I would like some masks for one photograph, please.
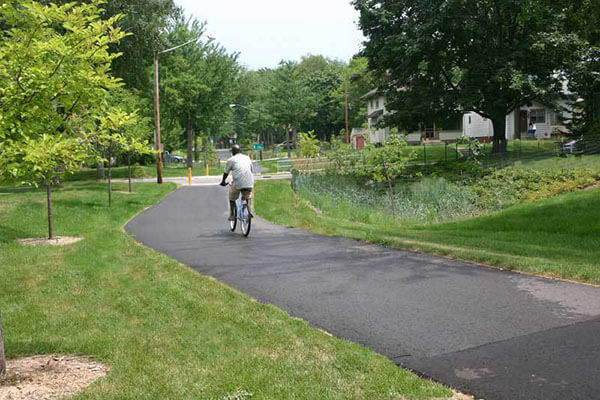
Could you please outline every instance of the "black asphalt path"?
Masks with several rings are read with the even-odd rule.
[[[264,302],[273,304],[337,336],[360,343],[388,357],[398,364],[484,399],[544,399],[600,399],[600,288],[526,276],[428,255],[390,249],[345,239],[316,235],[305,231],[277,226],[256,217],[249,239],[228,230],[226,189],[216,186],[181,188],[130,222],[126,228],[137,240],[190,266],[203,274],[214,277]]]

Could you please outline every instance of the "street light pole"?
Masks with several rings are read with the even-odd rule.
[[[155,118],[156,142],[155,144],[157,152],[157,183],[162,185],[163,181],[162,171],[163,167],[161,138],[160,127],[160,112],[159,89],[159,77],[158,56],[178,49],[186,45],[199,41],[199,36],[180,45],[155,53],[154,60],[154,96]],[[215,39],[209,36],[208,39],[207,44],[213,41]]]
[[[258,136],[259,134],[258,141],[259,143],[264,145],[262,134],[262,121],[261,116],[262,112],[262,108],[259,107],[258,110],[258,130],[259,128]],[[263,152],[264,151],[260,150],[260,161],[264,160],[263,159]]]
[[[345,140],[346,144],[350,143],[349,134],[349,100],[348,87],[348,83],[346,80],[345,85]]]
[[[155,54],[154,63],[154,95],[155,117],[156,143],[155,143],[157,154],[157,184],[163,184],[162,171],[162,153],[161,146],[160,123],[160,113],[159,106],[160,108],[159,96],[159,85],[158,54]]]

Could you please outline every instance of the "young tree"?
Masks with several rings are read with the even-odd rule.
[[[31,0],[24,0],[17,3],[3,2],[0,8],[0,16],[6,28],[0,36],[0,180],[36,186],[45,185],[47,193],[49,238],[53,238],[53,220],[51,206],[51,191],[52,185],[77,168],[86,156],[89,143],[87,136],[98,116],[105,112],[108,90],[119,86],[119,82],[109,74],[111,62],[118,54],[109,54],[109,44],[117,42],[126,35],[116,26],[120,15],[104,20],[100,18],[102,1],[94,0],[88,4],[70,3],[61,6],[51,5],[47,6]]]
[[[0,377],[6,373],[6,364],[4,348],[4,343],[2,325],[2,314],[0,309]]]
[[[315,137],[314,131],[310,131],[306,133],[302,132],[299,132],[299,150],[301,156],[310,158],[315,157],[318,155],[320,149],[319,144],[319,140]]]
[[[367,38],[364,53],[369,59],[371,67],[383,73],[390,72],[391,80],[387,88],[388,102],[385,107],[398,112],[391,115],[390,122],[408,124],[452,116],[472,110],[491,120],[494,128],[494,151],[506,151],[506,115],[522,105],[530,104],[534,99],[551,104],[562,92],[563,75],[579,44],[576,35],[565,32],[562,13],[545,0],[432,0],[402,0],[398,1],[354,0],[353,4],[361,12],[360,25]]]
[[[137,91],[123,88],[112,90],[110,95],[109,104],[115,111],[121,111],[124,115],[129,116],[123,125],[117,128],[117,132],[124,137],[119,143],[118,159],[126,162],[128,169],[129,192],[132,192],[132,161],[139,156],[156,153],[147,141],[152,137],[153,127],[153,122],[151,118],[140,113],[140,111],[149,107],[147,99],[140,96]],[[101,150],[97,146],[96,150]]]
[[[400,138],[397,134],[393,134],[382,146],[376,146],[372,144],[368,144],[363,151],[363,163],[358,165],[360,174],[376,182],[387,184],[393,216],[395,217],[394,186],[395,179],[401,175],[405,169],[406,165],[413,155],[405,151],[406,142]]]
[[[112,164],[119,156],[123,156],[128,159],[129,171],[129,189],[131,192],[131,156],[138,154],[150,154],[152,151],[144,137],[146,134],[136,129],[138,122],[138,117],[136,112],[128,113],[118,108],[114,108],[105,115],[98,117],[98,128],[93,140],[96,145],[95,147],[101,149],[100,156],[103,162],[107,162],[108,168],[108,198],[109,208],[112,204]]]

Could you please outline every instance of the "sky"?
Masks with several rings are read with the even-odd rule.
[[[302,56],[310,54],[319,54],[335,59],[347,61],[360,50],[363,37],[357,25],[358,13],[350,4],[349,0],[176,0],[176,4],[182,6],[188,15],[207,22],[206,32],[230,52],[240,52],[239,61],[250,69],[275,68],[281,60],[299,60]]]

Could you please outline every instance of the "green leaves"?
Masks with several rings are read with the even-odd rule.
[[[0,179],[23,184],[36,185],[42,182],[48,184],[79,167],[88,155],[90,144],[89,139],[94,131],[98,120],[105,124],[119,122],[123,115],[114,118],[114,113],[106,116],[108,91],[120,87],[120,82],[109,74],[111,62],[118,54],[109,54],[109,45],[127,36],[116,25],[121,17],[117,16],[104,20],[100,19],[102,1],[93,0],[88,3],[72,3],[60,6],[54,4],[47,6],[31,0],[23,0],[15,7],[10,3],[3,3],[0,13],[7,29],[0,39],[0,138]]]
[[[498,122],[516,108],[536,100],[551,103],[562,94],[562,72],[568,69],[579,44],[577,38],[565,26],[565,20],[560,6],[541,0],[516,1],[512,0],[410,0],[388,1],[354,0],[355,7],[361,12],[360,25],[368,39],[364,52],[373,67],[382,73],[391,72],[392,81],[384,88],[388,89],[386,108],[395,112],[389,115],[388,122],[393,125],[412,126],[416,124],[437,122],[463,112],[474,111]]]
[[[318,155],[320,149],[319,144],[319,140],[315,137],[314,131],[310,131],[306,133],[300,132],[298,134],[300,139],[299,144],[299,149],[301,156],[310,158],[315,157]]]
[[[413,153],[407,153],[405,149],[407,145],[406,142],[397,135],[392,135],[382,146],[376,146],[372,144],[368,144],[364,149],[362,154],[363,162],[358,164],[358,168],[359,174],[369,178],[376,182],[380,183],[392,181],[402,174],[408,162],[413,157]]]

